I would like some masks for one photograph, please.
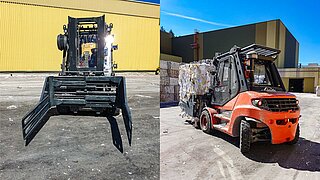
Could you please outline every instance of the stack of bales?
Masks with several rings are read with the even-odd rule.
[[[179,101],[179,87],[178,83],[179,71],[179,67],[180,63],[168,61],[162,61],[161,59],[160,64],[160,102],[175,102]]]
[[[212,66],[209,65],[209,64],[198,62],[189,64],[182,65],[180,66],[179,79],[180,95],[179,93],[180,99],[180,100],[184,101],[188,101],[188,100],[191,96],[192,95],[202,95],[206,94],[209,90],[211,78],[210,73],[212,70]]]

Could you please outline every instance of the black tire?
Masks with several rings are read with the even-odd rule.
[[[293,145],[297,143],[299,139],[300,133],[300,127],[298,123],[297,127],[295,137],[292,141],[286,143],[292,145]]]
[[[201,130],[206,133],[211,134],[213,131],[211,125],[212,127],[211,122],[211,118],[208,111],[206,110],[204,110],[201,115],[200,118],[199,122]]]
[[[252,132],[249,122],[248,122],[244,120],[242,120],[240,126],[240,150],[242,153],[246,153],[250,151],[251,141],[252,136]]]
[[[57,36],[57,44],[58,48],[60,51],[68,49],[67,48],[67,36],[60,34]]]
[[[197,129],[200,129],[200,122],[199,118],[194,118],[193,127]]]

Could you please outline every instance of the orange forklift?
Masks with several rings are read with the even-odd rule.
[[[299,125],[300,111],[299,102],[293,94],[287,93],[280,76],[274,63],[280,51],[280,50],[255,44],[242,48],[235,46],[227,53],[216,55],[210,62],[206,61],[214,68],[210,73],[210,87],[208,93],[201,95],[193,95],[186,101],[180,100],[180,106],[184,112],[194,118],[194,126],[201,129],[207,133],[212,133],[217,130],[234,137],[239,137],[239,145],[241,153],[246,153],[250,151],[251,143],[262,141],[268,141],[274,144],[286,143],[291,144],[297,143],[300,134]]]

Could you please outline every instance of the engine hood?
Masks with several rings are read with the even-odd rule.
[[[262,92],[250,91],[245,92],[252,98],[296,98],[296,96],[290,93],[286,92]]]

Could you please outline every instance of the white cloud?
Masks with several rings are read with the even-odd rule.
[[[209,24],[219,26],[226,27],[230,27],[234,25],[225,24],[211,21],[209,21],[197,18],[183,15],[174,13],[167,12],[165,11],[161,11],[161,13],[171,16],[179,17],[182,18],[191,20],[200,22]]]

